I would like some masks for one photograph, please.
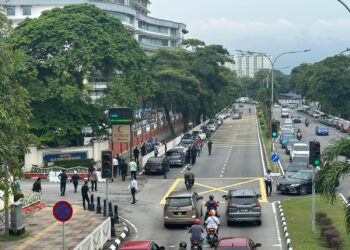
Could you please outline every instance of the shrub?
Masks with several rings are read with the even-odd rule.
[[[342,248],[343,243],[340,237],[333,237],[330,241],[329,243],[330,247],[334,249],[338,249],[338,250]]]
[[[319,227],[320,231],[320,236],[323,237],[324,237],[324,235],[326,231],[331,229],[335,229],[336,228],[332,225],[327,225],[325,226],[321,226]]]
[[[92,163],[93,159],[83,159],[79,160],[66,160],[56,161],[54,162],[54,166],[62,167],[65,168],[69,168],[78,166],[87,167]]]
[[[320,219],[328,217],[327,216],[327,214],[322,212],[317,212],[315,218],[318,225],[320,225]]]
[[[330,218],[326,217],[322,218],[320,218],[319,225],[322,226],[332,225],[332,220]]]
[[[340,236],[339,231],[336,229],[329,229],[324,232],[323,240],[324,239],[326,245],[330,243],[332,239],[337,237],[338,239]]]

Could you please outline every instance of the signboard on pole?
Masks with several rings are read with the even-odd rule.
[[[113,143],[129,143],[130,141],[130,125],[113,125],[112,127]]]
[[[56,202],[53,208],[53,214],[57,221],[64,222],[69,221],[73,214],[73,210],[72,207],[68,202],[64,201],[58,201],[60,202]]]
[[[278,154],[274,153],[273,155],[272,153],[271,160],[276,163],[277,162],[279,161],[279,157]]]
[[[127,125],[131,125],[133,121],[133,113],[132,109],[123,107],[125,108],[110,108],[108,114],[109,119],[112,125],[120,125],[124,124]]]

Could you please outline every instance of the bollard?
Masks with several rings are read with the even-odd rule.
[[[96,212],[97,214],[101,214],[102,212],[101,201],[99,195],[97,198],[97,203]]]
[[[111,236],[112,238],[116,237],[115,222],[115,221],[114,217],[111,217]]]
[[[95,209],[94,200],[94,196],[95,195],[91,194],[91,197],[88,210],[90,211],[94,211]]]
[[[106,217],[107,217],[107,201],[108,200],[104,199],[103,212],[103,216]]]
[[[109,215],[107,216],[112,217],[113,217],[112,203],[110,202],[109,201],[108,207],[109,211]]]
[[[115,223],[119,223],[119,218],[118,209],[118,205],[115,205],[114,208],[114,213]]]

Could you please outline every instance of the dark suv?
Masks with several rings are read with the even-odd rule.
[[[260,225],[262,224],[261,217],[261,206],[258,199],[262,195],[256,193],[254,190],[248,189],[237,189],[228,191],[228,194],[223,196],[227,201],[226,213],[227,217],[227,224],[229,225],[233,222],[238,222],[253,221]]]

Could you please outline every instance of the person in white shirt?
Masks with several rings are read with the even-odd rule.
[[[214,228],[216,229],[216,233],[218,233],[220,224],[220,222],[218,218],[217,216],[216,218],[216,212],[213,208],[213,210],[210,210],[210,217],[209,215],[205,222],[207,230],[208,232],[208,228]]]
[[[264,179],[266,191],[267,196],[271,196],[272,188],[272,182],[273,180],[271,175],[271,171],[268,169],[266,174],[264,175]]]
[[[129,161],[129,169],[131,176],[132,179],[133,177],[136,181],[136,179],[137,165],[135,161],[133,159],[130,163]]]
[[[133,202],[130,204],[135,204],[136,202],[135,196],[137,189],[137,182],[135,178],[133,176],[133,178],[130,182],[128,188],[131,192],[132,198],[133,198]]]
[[[117,158],[117,157],[116,155],[113,159],[113,176],[115,179],[118,175],[118,168],[119,162]],[[113,177],[112,180],[113,182]]]

